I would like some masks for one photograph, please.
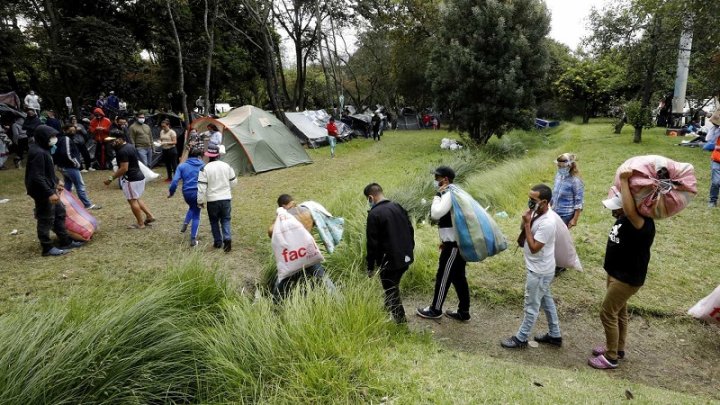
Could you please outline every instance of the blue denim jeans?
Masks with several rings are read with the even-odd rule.
[[[197,191],[183,193],[184,200],[188,205],[188,210],[185,217],[184,222],[186,224],[191,224],[191,230],[190,237],[191,241],[197,239],[197,236],[200,223],[200,213],[201,209],[197,204]]]
[[[332,136],[327,136],[328,142],[330,147],[331,155],[332,156],[334,157],[336,142],[336,138]]]
[[[61,168],[65,184],[65,191],[72,192],[73,186],[75,186],[78,197],[83,204],[85,208],[89,208],[92,204],[87,195],[85,185],[79,169],[73,168]]]
[[[220,244],[224,241],[228,241],[232,240],[231,233],[231,200],[220,200],[207,203],[207,210],[211,228],[214,244]]]
[[[144,165],[150,168],[152,167],[150,165],[153,153],[153,147],[139,148],[140,147],[136,148],[137,152],[138,158]]]
[[[545,312],[549,327],[549,335],[552,337],[561,337],[561,335],[556,307],[550,289],[550,285],[554,278],[554,273],[542,275],[532,272],[528,270],[525,291],[525,299],[524,306],[525,316],[516,336],[520,341],[527,341],[539,314],[539,309],[542,308]]]
[[[720,163],[712,161],[711,164],[711,177],[710,194],[709,203],[717,206],[718,199],[718,195],[720,191]]]

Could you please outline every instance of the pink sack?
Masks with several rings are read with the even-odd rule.
[[[608,197],[613,197],[620,189],[619,170],[624,166],[629,166],[634,172],[629,181],[630,190],[639,214],[649,218],[660,219],[667,218],[676,214],[683,210],[697,194],[697,182],[692,164],[677,162],[659,155],[646,155],[631,158],[624,162],[616,173],[613,186],[608,193]]]
[[[95,217],[88,212],[83,205],[71,192],[63,191],[60,195],[60,199],[66,210],[66,217],[65,224],[70,237],[75,240],[89,241],[98,227],[98,223]]]
[[[718,324],[720,324],[720,285],[709,295],[702,299],[689,310],[688,314],[698,319]]]

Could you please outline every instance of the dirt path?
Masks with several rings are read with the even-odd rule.
[[[690,320],[673,320],[632,316],[629,329],[626,358],[616,370],[602,371],[620,379],[671,390],[703,395],[720,400],[720,392],[717,388],[720,381],[720,328],[700,324]],[[420,301],[416,296],[404,301],[411,330],[430,332],[439,343],[455,350],[486,355],[500,359],[525,364],[579,370],[590,369],[586,362],[594,345],[603,342],[604,336],[598,317],[590,314],[587,309],[575,310],[558,305],[563,339],[563,348],[542,346],[520,350],[510,350],[500,347],[500,340],[514,334],[522,321],[522,308],[487,308],[475,303],[471,308],[472,319],[466,324],[444,317],[437,321],[421,319],[414,314],[416,307],[427,306],[427,299]],[[544,315],[540,316],[533,332],[542,334],[548,330]],[[444,308],[455,308],[457,301],[448,301]]]

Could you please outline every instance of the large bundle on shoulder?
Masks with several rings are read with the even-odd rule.
[[[456,231],[456,238],[460,253],[467,262],[478,262],[499,253],[507,248],[507,240],[493,219],[478,202],[473,199],[468,193],[453,185],[449,185],[452,203],[452,216],[453,225]]]
[[[60,195],[60,200],[65,207],[66,213],[65,226],[71,238],[75,240],[88,241],[91,239],[98,227],[97,219],[86,210],[83,205],[71,192],[63,191]]]
[[[277,217],[273,227],[271,243],[274,254],[276,260],[278,280],[282,280],[309,266],[322,262],[324,258],[317,245],[313,237],[297,219],[280,206],[277,210]]]
[[[688,163],[676,162],[660,155],[646,155],[631,158],[624,162],[617,171],[615,176],[614,185],[609,192],[609,197],[620,194],[620,181],[619,176],[620,168],[627,167],[633,170],[633,174],[629,179],[630,190],[639,214],[643,216],[658,219],[667,218],[682,211],[697,194],[697,182],[694,172],[694,167]]]
[[[340,217],[335,217],[323,206],[319,203],[314,201],[305,201],[299,205],[309,209],[319,235],[328,253],[332,254],[339,243],[341,242],[344,229],[344,218]]]

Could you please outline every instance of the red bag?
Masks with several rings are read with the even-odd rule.
[[[82,203],[70,192],[64,191],[60,193],[60,199],[66,210],[66,216],[65,225],[71,238],[75,240],[89,241],[98,227],[97,219],[86,210]]]
[[[629,179],[630,190],[639,214],[649,218],[660,219],[667,218],[680,212],[687,206],[697,193],[697,182],[692,164],[677,162],[659,155],[646,155],[631,158],[624,162],[616,173],[613,187],[609,190],[608,197],[619,195],[620,186],[619,171],[624,166],[630,167],[635,172]]]

